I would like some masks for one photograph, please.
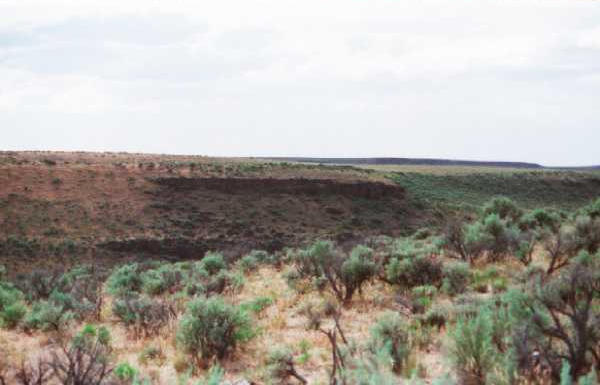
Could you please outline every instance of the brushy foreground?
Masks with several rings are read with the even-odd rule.
[[[353,247],[343,247],[329,240],[319,240],[302,248],[290,248],[273,254],[257,250],[235,260],[210,251],[201,259],[182,262],[153,261],[124,264],[110,270],[84,265],[72,269],[38,270],[16,275],[0,269],[0,384],[219,384],[243,379],[252,383],[368,384],[425,383],[448,384],[595,384],[600,364],[600,200],[570,212],[543,209],[523,210],[509,199],[499,197],[487,202],[476,217],[450,217],[441,233],[424,229],[407,238],[372,237]]]

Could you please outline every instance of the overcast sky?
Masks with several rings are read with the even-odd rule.
[[[0,149],[99,150],[242,156],[387,156],[529,161],[552,165],[600,164],[600,2],[588,0],[541,1],[521,0],[238,0],[0,0]]]

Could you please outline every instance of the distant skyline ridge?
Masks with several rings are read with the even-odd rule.
[[[443,166],[470,166],[514,168],[543,169],[600,169],[600,165],[562,166],[555,166],[543,165],[539,163],[512,161],[490,161],[472,160],[429,158],[382,157],[260,157],[256,159],[262,159],[283,161],[313,163],[332,164],[365,165],[420,165]]]
[[[491,160],[444,158],[426,157],[354,156],[289,156],[225,155],[181,153],[131,151],[101,151],[79,150],[20,150],[0,149],[0,157],[7,157],[20,154],[34,153],[60,156],[62,154],[125,154],[133,156],[155,156],[155,155],[187,158],[185,157],[247,159],[286,162],[296,162],[321,164],[354,165],[413,165],[436,166],[465,166],[533,169],[600,170],[600,164],[584,165],[552,165],[535,162],[504,160]]]

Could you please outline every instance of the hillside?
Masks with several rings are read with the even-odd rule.
[[[349,168],[250,162],[245,160],[114,154],[21,153],[4,155],[0,159],[0,250],[3,258],[14,259],[26,266],[30,263],[51,263],[54,258],[39,260],[39,253],[54,255],[63,262],[73,256],[73,263],[83,260],[105,261],[137,257],[188,258],[201,256],[208,250],[220,250],[233,257],[253,249],[279,250],[285,246],[299,245],[318,237],[331,237],[347,243],[375,234],[400,234],[416,229],[424,219],[406,201],[403,188],[374,173]]]
[[[493,196],[506,195],[526,207],[542,206],[569,209],[583,205],[600,194],[600,178],[597,174],[564,171],[558,172],[484,172],[462,171],[446,166],[430,166],[430,170],[449,170],[440,175],[427,170],[403,172],[385,169],[373,170],[348,166],[318,165],[238,159],[136,154],[54,153],[25,152],[21,153],[2,153],[0,160],[0,251],[2,258],[17,261],[19,265],[54,263],[55,258],[39,260],[40,253],[73,263],[90,260],[112,264],[114,260],[158,257],[180,259],[197,257],[209,250],[222,250],[227,256],[235,257],[253,249],[273,251],[304,244],[318,238],[330,238],[351,246],[368,236],[409,234],[422,227],[443,225],[443,211],[460,208],[471,211]],[[477,170],[501,170],[496,167]]]

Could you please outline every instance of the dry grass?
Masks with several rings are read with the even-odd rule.
[[[271,267],[263,267],[247,275],[245,284],[239,293],[228,293],[225,298],[229,303],[240,304],[261,297],[270,297],[274,302],[260,314],[254,317],[257,336],[237,351],[233,356],[221,364],[226,371],[226,379],[233,380],[243,378],[261,383],[268,381],[265,360],[271,350],[278,346],[288,346],[298,358],[305,351],[309,358],[296,368],[312,384],[326,383],[328,378],[327,372],[330,366],[330,345],[323,333],[306,330],[306,319],[299,313],[302,306],[309,301],[318,301],[322,299],[317,292],[300,295],[288,287],[283,277],[283,272]],[[111,332],[114,358],[116,363],[126,362],[136,367],[159,384],[176,384],[179,376],[175,367],[189,362],[189,358],[178,351],[174,340],[176,324],[163,330],[161,334],[148,338],[134,339],[127,330],[113,319],[110,310],[110,298],[106,298],[99,325],[107,326]],[[371,327],[386,310],[406,311],[394,299],[394,291],[389,287],[378,282],[365,288],[362,297],[357,296],[350,307],[344,309],[341,321],[342,328],[350,341],[363,346],[369,337]],[[25,334],[21,331],[0,330],[0,342],[9,357],[9,365],[16,367],[26,355],[38,351],[50,343],[51,337],[43,333]],[[428,378],[434,378],[443,373],[445,369],[439,350],[434,343],[431,348],[415,353],[412,358],[412,367],[425,366]],[[165,357],[161,360],[140,360],[140,353],[149,347],[159,347]],[[68,334],[72,334],[81,329],[83,324],[70,326]],[[204,376],[204,372],[200,371],[190,379],[191,383]]]

